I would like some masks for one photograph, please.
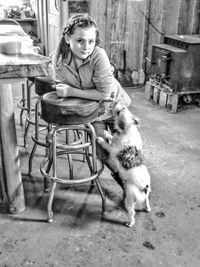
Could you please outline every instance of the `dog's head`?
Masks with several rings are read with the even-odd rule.
[[[113,113],[115,120],[115,126],[118,130],[122,131],[126,129],[129,126],[135,124],[133,125],[138,125],[139,123],[139,119],[132,114],[128,108],[122,105],[120,104],[122,103],[117,102],[113,107]]]

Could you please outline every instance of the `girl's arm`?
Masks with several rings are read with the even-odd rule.
[[[52,87],[56,88],[57,95],[60,97],[74,97],[88,99],[97,101],[104,100],[105,100],[105,98],[101,92],[96,89],[83,90],[79,89],[78,89],[74,87],[68,86],[70,85],[60,83],[60,84],[55,85]]]
[[[86,67],[88,66],[88,71],[93,73],[92,74],[91,81],[94,85],[94,88],[86,89],[77,88],[72,85],[68,84],[67,83],[67,78],[65,82],[65,77],[64,75],[61,79],[61,74],[57,71],[54,76],[59,79],[64,81],[64,83],[60,83],[54,86],[56,89],[58,96],[63,97],[75,97],[94,100],[98,101],[101,100],[109,100],[113,91],[116,87],[113,87],[113,79],[111,67],[108,57],[104,49],[97,47],[96,47],[88,64]],[[81,78],[84,79],[83,75]]]

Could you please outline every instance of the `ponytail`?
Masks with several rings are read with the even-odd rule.
[[[60,62],[63,58],[67,57],[69,50],[69,46],[66,42],[65,39],[66,38],[62,35],[58,43],[57,47],[55,51],[54,62],[55,66],[58,66]]]

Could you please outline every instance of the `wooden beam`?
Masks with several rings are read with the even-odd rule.
[[[165,1],[164,10],[164,18],[165,30],[165,34],[170,35],[177,34],[178,29],[178,25],[179,9],[179,0],[175,0],[171,1],[172,0],[167,0]]]
[[[5,79],[1,79],[0,84],[0,134],[3,154],[2,163],[3,171],[5,174],[6,188],[8,196],[9,204],[9,209],[11,213],[17,213],[21,212],[25,210],[25,202],[22,181],[19,155],[17,145],[17,141],[15,124],[14,115],[14,109],[12,91],[12,85],[10,84],[10,80]]]
[[[179,15],[178,26],[178,34],[190,34],[192,33],[193,23],[194,8],[196,5],[196,0],[189,0],[191,1],[185,0],[181,0],[180,3]]]

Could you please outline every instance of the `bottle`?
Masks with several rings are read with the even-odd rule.
[[[138,84],[140,85],[144,85],[145,81],[145,74],[142,68],[140,70],[139,68],[138,74],[139,78],[138,79]]]
[[[138,77],[139,79],[138,71],[134,70],[131,74],[132,79],[133,83],[133,85],[138,85]]]

